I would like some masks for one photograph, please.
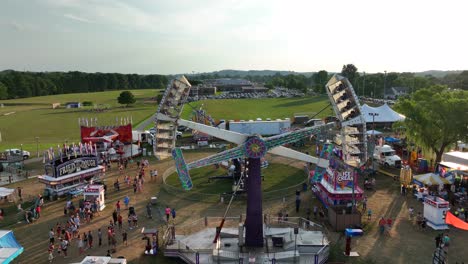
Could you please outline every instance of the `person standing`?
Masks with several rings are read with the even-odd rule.
[[[102,244],[102,233],[100,227],[98,230],[98,244],[100,248]]]
[[[450,245],[450,239],[448,235],[449,234],[445,234],[445,235],[442,240],[444,248],[448,249],[448,248]]]
[[[367,218],[368,216],[367,220],[369,220],[370,222],[372,214],[372,210],[370,209],[368,209],[367,212]]]
[[[91,232],[89,229],[88,234],[88,240],[89,248],[91,249],[93,246],[93,237]]]
[[[313,208],[314,219],[317,219],[318,212],[318,208],[315,204]]]
[[[364,210],[364,213],[367,208],[367,198],[365,195],[362,202],[363,212]]]
[[[84,241],[80,238],[82,237],[78,236],[78,240],[77,242],[79,243],[77,243],[79,254],[80,255],[84,253]]]
[[[49,232],[49,243],[54,244],[55,240],[55,234],[52,228],[51,228]]]
[[[114,224],[117,222],[118,218],[117,210],[114,210],[112,214],[112,216]]]
[[[438,234],[435,238],[436,248],[439,248],[441,244],[442,240],[442,234]]]
[[[116,209],[117,213],[120,213],[121,206],[120,201],[119,199],[116,204]]]
[[[408,210],[409,210],[409,219],[412,220],[414,216],[414,209],[411,205]]]
[[[126,247],[127,245],[127,234],[126,230],[123,230],[122,235],[123,243]]]
[[[123,229],[122,228],[123,218],[121,215],[121,214],[119,214],[117,219],[118,223],[119,230]]]
[[[301,199],[300,198],[300,191],[298,190],[296,190],[296,197],[295,201],[296,209],[296,213],[300,212],[299,211]]]

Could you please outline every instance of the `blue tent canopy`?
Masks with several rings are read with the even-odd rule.
[[[12,231],[10,230],[0,230],[0,263],[4,264],[8,264],[9,263],[23,252],[24,248],[18,243]]]
[[[392,137],[386,137],[384,138],[386,142],[393,143],[400,142],[400,139]]]

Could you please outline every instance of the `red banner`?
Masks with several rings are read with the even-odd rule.
[[[89,141],[96,142],[114,141],[117,140],[124,143],[130,143],[132,140],[132,124],[119,126],[97,127],[87,127],[81,126],[80,133],[81,131],[81,139],[83,143],[88,143]]]

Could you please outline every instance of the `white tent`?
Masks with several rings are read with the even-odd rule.
[[[0,197],[5,197],[11,195],[15,190],[10,188],[0,187]]]
[[[10,230],[0,230],[0,263],[4,264],[8,264],[9,263],[23,252],[23,248],[17,241],[12,231]]]
[[[373,107],[369,106],[365,104],[361,106],[362,113],[367,123],[371,123],[374,121],[377,123],[383,123],[400,121],[405,119],[405,116],[402,115],[398,113],[392,109],[386,104],[383,105],[378,107]],[[370,113],[374,113],[379,114],[374,117],[368,114]]]

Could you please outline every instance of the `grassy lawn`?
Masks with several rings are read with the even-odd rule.
[[[20,144],[23,144],[23,149],[30,150],[33,157],[36,152],[36,142],[35,137],[39,137],[39,150],[44,149],[67,141],[70,143],[78,141],[80,137],[78,123],[78,118],[98,118],[98,124],[115,124],[115,119],[123,117],[132,117],[134,126],[136,125],[149,117],[156,111],[157,107],[156,103],[150,99],[155,96],[159,91],[152,89],[145,90],[131,90],[137,100],[135,104],[127,108],[121,107],[116,100],[121,91],[112,91],[89,93],[69,94],[0,101],[5,105],[0,111],[0,130],[2,138],[2,142],[0,142],[0,149],[13,148],[20,148]],[[96,104],[108,105],[110,109],[99,113],[92,111],[92,107],[85,107],[78,109],[64,109],[65,103],[71,101],[90,101]],[[56,102],[61,103],[62,107],[58,109],[52,109],[51,104]],[[10,112],[12,114],[3,115]]]
[[[310,116],[320,111],[329,104],[329,99],[325,96],[318,96],[316,97],[288,98],[245,99],[234,99],[206,100],[190,103],[190,105],[196,108],[202,105],[205,110],[215,119],[238,120],[246,120],[260,118],[264,119],[269,118],[275,119],[280,118],[292,118],[295,113],[300,113],[307,114]],[[182,118],[189,118],[193,109],[188,105],[186,105],[183,110]],[[318,117],[324,117],[332,114],[332,108],[331,107],[319,114]]]
[[[265,191],[271,191],[285,188],[300,184],[305,178],[305,174],[303,170],[290,166],[278,163],[271,163],[268,168],[262,169],[262,175],[264,176],[264,180],[262,183],[262,189]],[[213,166],[200,168],[191,170],[190,173],[193,183],[193,187],[192,191],[207,194],[220,194],[226,192],[231,192],[233,181],[229,179],[220,179],[208,181],[210,176],[222,176],[227,175],[227,170],[222,168],[217,169]],[[182,190],[180,182],[176,173],[173,173],[167,178],[166,183],[172,186],[179,188]]]

